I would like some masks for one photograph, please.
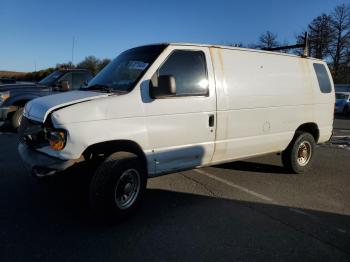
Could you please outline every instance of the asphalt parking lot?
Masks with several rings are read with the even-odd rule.
[[[317,147],[317,154],[312,170],[303,175],[294,175],[286,173],[282,167],[279,156],[272,155],[211,167],[173,174],[149,180],[145,201],[137,214],[125,222],[115,225],[103,225],[94,223],[90,216],[87,200],[87,189],[89,168],[83,166],[47,183],[41,183],[28,176],[20,160],[16,150],[17,136],[5,127],[0,129],[0,261],[203,261],[350,261],[350,119],[338,117],[334,125],[334,136],[331,142]]]

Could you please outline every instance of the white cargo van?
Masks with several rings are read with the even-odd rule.
[[[319,60],[286,54],[238,48],[192,44],[157,44],[130,49],[122,53],[98,74],[84,90],[68,92],[32,100],[26,105],[20,131],[19,153],[30,168],[34,176],[42,177],[51,175],[63,170],[80,161],[101,160],[91,182],[90,193],[92,207],[102,214],[124,216],[136,207],[146,187],[147,178],[162,174],[227,162],[264,154],[281,152],[283,165],[291,172],[302,173],[309,167],[314,156],[315,144],[328,141],[332,135],[333,114],[335,98],[331,76],[326,64]]]

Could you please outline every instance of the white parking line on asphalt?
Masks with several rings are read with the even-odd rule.
[[[332,136],[332,138],[346,138],[350,137],[349,135],[335,135],[337,136]]]
[[[334,128],[334,130],[342,132],[350,132],[350,129],[340,129]]]
[[[233,183],[224,179],[220,178],[200,169],[194,169],[193,171],[206,176],[222,183],[234,188],[251,195],[255,197],[274,204],[277,204],[277,202],[272,199],[271,198],[261,194],[253,191],[244,187]]]
[[[290,211],[300,214],[307,216],[315,220],[319,221],[319,218],[318,217],[311,214],[307,212],[303,211],[299,209],[291,208],[289,208],[289,212]]]

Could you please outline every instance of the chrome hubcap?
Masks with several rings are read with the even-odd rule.
[[[121,176],[117,183],[115,190],[115,202],[119,209],[126,209],[133,205],[140,191],[141,185],[141,181],[139,172],[135,169],[127,169]]]
[[[299,145],[298,149],[297,154],[298,152],[297,158],[298,156],[298,163],[300,166],[304,166],[307,165],[311,157],[312,152],[311,151],[311,145],[308,141],[304,141]]]

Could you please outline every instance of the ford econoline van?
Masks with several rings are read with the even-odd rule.
[[[194,44],[157,44],[133,48],[122,53],[92,79],[84,90],[68,92],[35,99],[26,104],[20,130],[19,152],[23,160],[29,167],[34,176],[43,177],[58,173],[81,161],[101,160],[90,185],[90,202],[96,213],[109,216],[124,217],[137,206],[145,190],[148,177],[242,159],[269,153],[281,153],[283,165],[292,173],[304,173],[311,165],[315,151],[315,145],[329,140],[332,133],[333,116],[335,97],[332,79],[326,63],[320,60],[281,53],[230,47]]]

